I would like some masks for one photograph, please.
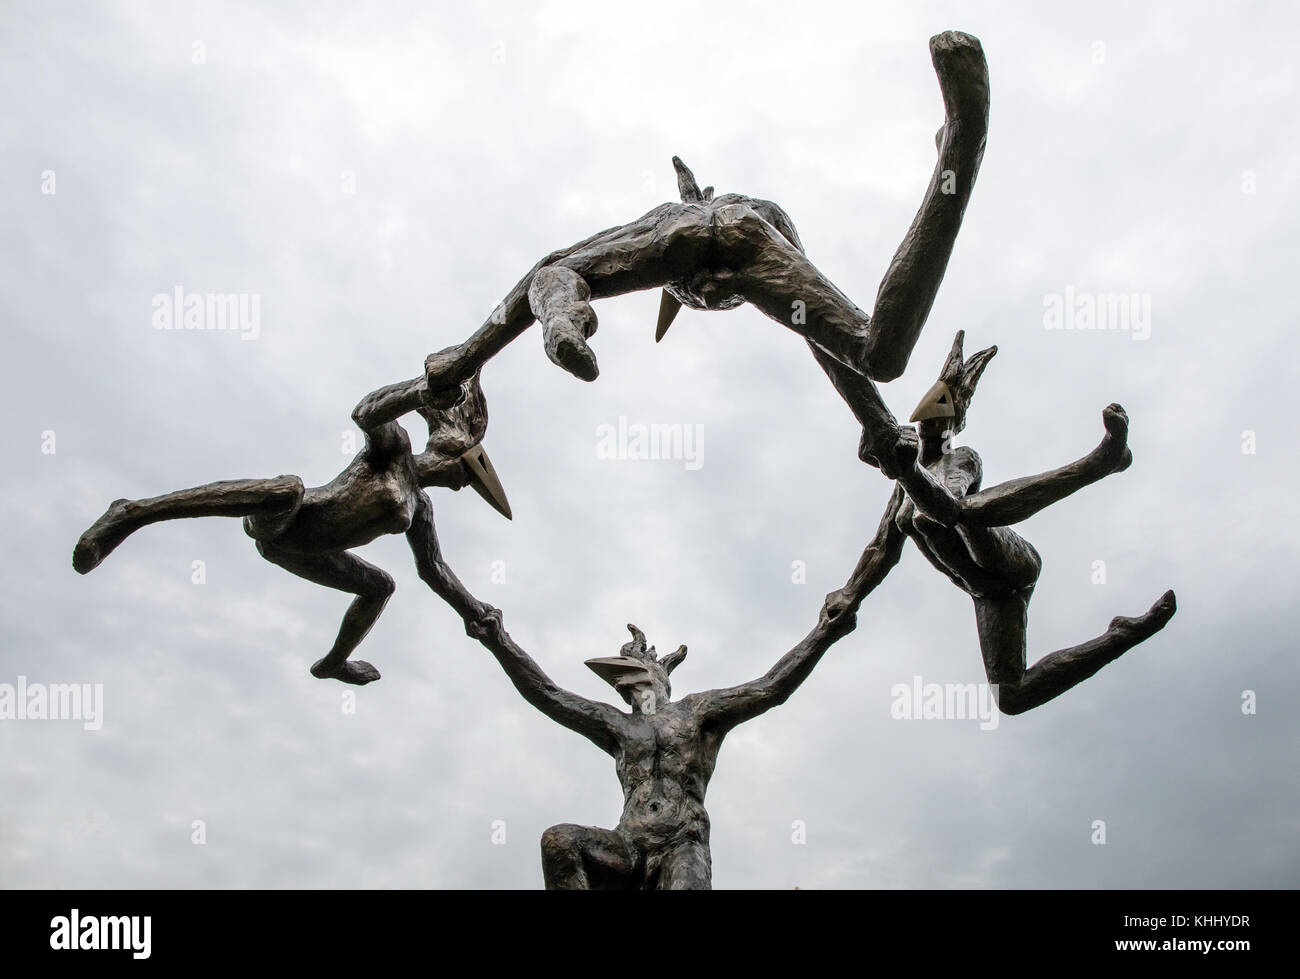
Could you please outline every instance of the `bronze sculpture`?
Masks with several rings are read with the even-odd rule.
[[[1078,461],[1044,474],[1012,480],[981,491],[982,464],[978,454],[968,447],[951,447],[951,439],[964,428],[966,412],[980,376],[998,348],[992,347],[962,359],[963,332],[959,330],[938,382],[924,396],[911,419],[919,423],[919,433],[905,427],[896,448],[894,467],[899,473],[897,525],[915,542],[929,562],[973,598],[986,674],[1003,713],[1019,714],[1060,695],[1162,628],[1175,613],[1175,595],[1167,590],[1143,616],[1114,618],[1103,635],[1080,645],[1048,654],[1027,670],[1025,643],[1029,601],[1041,567],[1041,559],[1031,544],[1007,528],[1089,484],[1130,467],[1133,457],[1127,446],[1128,417],[1121,406],[1112,403],[1103,410],[1105,434],[1097,448]]]
[[[1141,617],[1115,619],[1101,637],[1026,665],[1027,607],[1040,566],[1038,554],[1007,526],[1132,463],[1126,413],[1116,404],[1103,411],[1106,436],[1092,454],[1051,472],[980,489],[981,462],[973,450],[950,445],[963,426],[973,390],[996,347],[964,359],[960,331],[942,373],[912,417],[919,430],[898,424],[874,385],[901,376],[931,309],[980,166],[988,123],[988,71],[978,39],[954,31],[931,38],[931,54],[946,108],[935,169],[919,210],[881,282],[870,316],[810,264],[791,218],[776,203],[699,187],[689,168],[674,156],[680,199],[542,258],[467,341],[427,356],[423,376],[369,394],[353,413],[368,442],[351,466],[327,487],[306,491],[297,477],[215,484],[144,501],[114,503],[77,545],[73,567],[85,574],[136,528],[158,520],[205,515],[242,516],[262,555],[302,577],[356,594],[332,651],[312,668],[313,674],[361,684],[379,678],[373,666],[348,659],[392,593],[392,578],[346,551],[385,533],[406,533],[421,579],[462,618],[467,632],[493,654],[524,699],[557,723],[580,733],[614,758],[624,794],[623,815],[614,830],[563,824],[546,831],[541,842],[547,887],[708,888],[712,881],[705,793],[725,733],[787,699],[833,644],[854,630],[861,601],[893,568],[909,536],[935,567],[973,597],[986,673],[1004,713],[1021,713],[1057,696],[1163,627],[1176,611],[1172,591]],[[547,358],[578,378],[592,382],[600,372],[589,342],[598,324],[591,301],[646,289],[663,289],[655,339],[662,340],[682,306],[721,311],[747,302],[802,337],[863,428],[858,456],[897,484],[875,535],[843,588],[827,596],[815,628],[761,679],[672,701],[669,674],[686,656],[685,646],[660,660],[637,628],[618,656],[588,662],[631,706],[630,714],[560,689],[505,630],[501,612],[471,595],[443,559],[425,486],[474,487],[509,517],[500,483],[479,447],[487,422],[479,377],[485,363],[537,320]],[[430,427],[429,447],[415,456],[396,418],[418,410]]]
[[[505,494],[481,443],[487,424],[486,404],[476,373],[459,386],[459,399],[451,408],[437,409],[423,403],[423,378],[389,386],[369,395],[358,404],[352,416],[364,434],[364,446],[345,470],[325,486],[306,488],[298,476],[222,481],[142,500],[118,500],[80,537],[73,556],[74,569],[83,575],[98,566],[126,537],[143,527],[163,520],[211,516],[239,517],[263,558],[309,581],[354,594],[332,649],[310,668],[313,676],[362,685],[381,678],[377,669],[368,662],[348,659],[382,612],[395,586],[389,574],[348,552],[385,534],[408,533],[418,509],[427,502],[423,487],[434,486],[458,489],[470,484],[508,519],[511,514]],[[429,434],[425,451],[413,454],[408,435],[396,419],[413,410],[424,418]]]
[[[624,797],[623,814],[615,830],[564,824],[552,827],[542,837],[543,873],[548,889],[705,889],[711,886],[709,823],[703,800],[723,739],[732,728],[784,702],[807,677],[828,648],[855,628],[857,607],[898,561],[904,538],[894,521],[896,507],[891,507],[846,585],[826,598],[816,626],[763,677],[741,685],[670,699],[669,673],[687,656],[685,646],[659,660],[636,626],[628,625],[634,639],[619,651],[629,668],[611,681],[632,709],[630,714],[559,688],[505,630],[501,612],[474,597],[444,562],[433,526],[431,507],[420,507],[411,534],[421,577],[464,621],[467,633],[489,649],[525,700],[552,720],[580,734],[614,758]]]

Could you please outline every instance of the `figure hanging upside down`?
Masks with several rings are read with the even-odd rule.
[[[239,517],[263,558],[305,579],[355,595],[330,651],[310,668],[313,676],[361,685],[381,678],[372,664],[348,658],[379,617],[395,587],[389,574],[348,552],[385,534],[405,533],[418,554],[422,543],[409,535],[432,530],[432,507],[423,487],[438,486],[458,490],[469,484],[508,520],[512,516],[505,494],[481,443],[487,424],[487,409],[477,373],[459,386],[453,407],[436,409],[427,406],[423,377],[382,388],[361,400],[351,416],[365,435],[365,446],[342,473],[325,486],[306,488],[298,476],[220,481],[143,500],[116,500],[80,539],[73,553],[73,568],[84,575],[99,565],[128,536],[143,527],[163,520],[212,516]],[[398,418],[413,410],[424,418],[429,432],[426,450],[416,455]]]
[[[977,381],[998,348],[990,347],[963,360],[963,332],[959,331],[938,380],[922,399],[911,418],[920,428],[902,427],[894,451],[884,468],[898,479],[896,525],[915,542],[929,562],[974,599],[980,644],[988,680],[994,686],[1001,711],[1014,715],[1032,709],[1070,689],[1164,627],[1176,612],[1175,593],[1167,590],[1149,611],[1135,618],[1115,617],[1102,635],[1077,646],[1052,652],[1027,669],[1026,638],[1028,605],[1042,565],[1036,549],[1007,526],[1024,520],[1047,506],[1108,475],[1126,470],[1133,460],[1127,445],[1128,417],[1121,406],[1112,403],[1101,412],[1106,433],[1098,446],[1080,460],[1043,474],[1012,480],[981,491],[982,463],[977,453],[967,446],[952,448],[951,439],[962,430]],[[865,432],[860,455],[876,450],[871,436]]]
[[[507,294],[484,324],[463,343],[429,355],[424,366],[430,392],[449,388],[474,372],[535,323],[540,323],[544,350],[551,361],[582,380],[594,381],[600,372],[590,341],[599,326],[592,302],[648,289],[663,289],[655,338],[662,339],[683,306],[698,310],[729,310],[746,303],[805,339],[817,354],[853,370],[863,384],[890,381],[902,375],[935,300],[973,189],[984,150],[989,118],[989,71],[978,39],[950,30],[930,39],[930,50],[945,108],[944,123],[936,135],[937,160],[919,209],[883,277],[870,313],[860,308],[809,260],[791,217],[774,202],[736,193],[715,194],[713,186],[702,187],[680,158],[673,157],[680,201],[661,204],[632,222],[607,229],[543,257]],[[892,445],[894,420],[873,390],[867,396],[886,445]]]

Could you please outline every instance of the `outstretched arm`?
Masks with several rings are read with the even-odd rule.
[[[406,414],[416,410],[422,405],[422,393],[425,389],[425,381],[423,377],[384,386],[367,395],[357,404],[352,413],[353,420],[367,435]]]
[[[702,699],[702,711],[707,721],[725,731],[786,701],[808,676],[827,650],[856,627],[856,613],[862,601],[886,576],[899,559],[905,538],[894,522],[902,500],[902,492],[896,489],[882,518],[876,534],[863,553],[852,575],[844,587],[828,595],[814,629],[762,677],[748,683],[695,695]]]
[[[396,422],[401,416],[418,408],[425,388],[424,377],[385,386],[365,396],[352,411],[352,418],[364,434],[368,453],[376,453],[383,456],[409,450],[409,443],[405,433]]]
[[[919,463],[920,442],[916,430],[910,426],[903,426],[898,431],[897,438],[891,450],[881,454],[882,471],[888,471],[906,491],[920,513],[946,527],[953,527],[958,521],[962,499],[969,488],[978,485],[982,475],[982,464],[977,454],[967,446],[952,450],[962,458],[953,476],[955,483],[951,486],[941,482]]]
[[[518,646],[504,629],[500,610],[481,602],[470,593],[443,560],[434,525],[432,505],[426,494],[421,493],[415,516],[407,535],[420,576],[464,621],[467,634],[478,641],[494,655],[516,688],[526,701],[556,722],[582,735],[614,757],[620,750],[619,733],[623,715],[610,705],[589,700],[558,687],[526,652]]]

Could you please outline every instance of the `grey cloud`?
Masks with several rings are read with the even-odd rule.
[[[1056,702],[986,733],[966,723],[891,721],[889,687],[917,675],[947,683],[983,680],[970,603],[911,551],[792,701],[732,735],[709,793],[717,887],[1295,887],[1298,881],[1294,640],[1287,619],[1297,549],[1292,496],[1294,214],[1294,10],[1271,4],[1229,14],[1208,6],[1105,4],[1024,14],[1000,5],[710,5],[688,38],[679,29],[691,6],[474,5],[451,14],[412,3],[362,17],[336,3],[210,9],[186,3],[16,11],[1,29],[3,250],[5,449],[2,681],[104,682],[107,721],[97,734],[55,722],[0,723],[0,883],[10,886],[539,887],[538,835],[552,822],[614,823],[620,796],[609,759],[523,705],[499,669],[417,579],[403,540],[383,539],[363,551],[400,585],[361,653],[385,673],[345,715],[341,686],[312,680],[306,669],[330,643],[347,600],[263,563],[233,520],[160,524],[138,534],[86,579],[69,568],[72,543],[109,502],[224,478],[294,472],[317,484],[341,469],[352,406],[371,388],[419,373],[424,354],[465,338],[539,256],[673,197],[672,153],[681,154],[705,183],[779,200],[796,221],[811,257],[866,309],[928,178],[941,108],[925,45],[932,32],[957,27],[981,36],[992,71],[993,121],[983,170],[944,287],[906,375],[883,390],[898,415],[931,383],[958,327],[974,345],[999,344],[964,433],[994,481],[1057,466],[1101,438],[1100,408],[1120,400],[1133,418],[1134,467],[1035,517],[1024,528],[1046,562],[1031,614],[1030,657],[1082,640],[1176,587],[1181,610],[1169,629]],[[873,531],[889,487],[857,461],[853,420],[796,338],[751,311],[682,315],[663,344],[652,344],[655,296],[600,303],[600,381],[586,386],[550,366],[531,332],[501,354],[483,376],[493,416],[486,441],[516,510],[508,525],[471,494],[433,493],[449,560],[559,683],[592,697],[609,694],[581,660],[615,652],[632,620],[662,649],[688,644],[678,694],[759,676],[806,631]],[[261,337],[154,331],[149,297],[176,287],[261,295]],[[1152,337],[1044,330],[1043,296],[1066,288],[1149,294]],[[704,425],[706,465],[598,460],[595,427],[619,418]],[[1107,820],[1107,845],[1090,844],[1094,819]],[[1244,689],[1258,692],[1258,715],[1241,714]],[[40,194],[43,170],[56,172],[57,195]],[[190,584],[192,561],[205,561],[207,584]],[[1106,561],[1107,585],[1091,584],[1093,561]],[[808,584],[790,582],[794,560],[806,561]],[[208,844],[192,845],[193,820],[205,821]]]

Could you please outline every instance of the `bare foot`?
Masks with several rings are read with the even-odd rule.
[[[78,573],[85,574],[97,567],[135,528],[129,525],[125,517],[130,500],[118,499],[113,502],[105,513],[82,535],[74,549],[73,566]]]
[[[1134,637],[1134,642],[1141,642],[1162,629],[1172,618],[1176,611],[1176,599],[1173,591],[1168,589],[1146,613],[1136,617],[1128,617],[1118,616],[1112,619],[1108,630],[1128,633]]]
[[[326,679],[332,678],[354,685],[364,685],[381,678],[380,672],[371,664],[365,661],[347,660],[337,664],[329,662],[328,658],[323,658],[313,665],[310,672],[317,678]]]
[[[959,117],[988,117],[988,71],[981,45],[976,37],[957,31],[946,31],[930,38],[930,51],[946,106]]]
[[[1106,430],[1106,435],[1097,450],[1104,460],[1110,463],[1110,472],[1124,471],[1132,462],[1132,455],[1127,446],[1127,439],[1129,428],[1129,419],[1124,409],[1118,403],[1112,403],[1103,409],[1103,423]]]

